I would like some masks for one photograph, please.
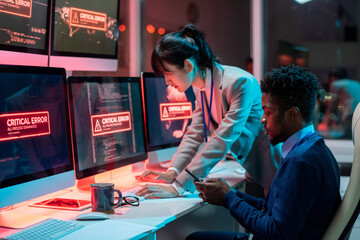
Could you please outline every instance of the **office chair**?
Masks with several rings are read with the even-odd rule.
[[[360,102],[356,108],[353,115],[352,122],[352,132],[354,148],[354,154],[352,167],[349,182],[343,199],[330,224],[326,230],[322,238],[324,240],[330,240],[334,239],[344,240],[349,239],[352,228],[359,214],[360,210],[360,145]]]

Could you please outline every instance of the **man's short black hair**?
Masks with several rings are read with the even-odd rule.
[[[275,69],[265,75],[265,78],[261,82],[261,89],[263,93],[270,93],[274,100],[278,104],[280,111],[285,111],[293,106],[298,107],[302,116],[306,122],[310,122],[313,120],[313,116],[317,95],[319,88],[319,84],[316,76],[308,71],[304,68],[295,65],[291,65]]]

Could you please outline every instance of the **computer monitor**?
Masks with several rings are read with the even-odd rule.
[[[184,134],[192,119],[192,113],[195,108],[195,96],[191,87],[184,93],[180,93],[173,87],[166,85],[164,76],[149,72],[143,72],[141,75],[143,87],[146,122],[146,132],[148,148],[149,163],[154,165],[171,159],[181,141]]]
[[[48,66],[48,45],[50,4],[48,0],[40,0],[34,1],[30,0],[24,1],[10,1],[0,0],[0,64],[13,64],[20,65],[43,66]]]
[[[0,209],[27,200],[73,186],[75,182],[71,144],[71,134],[68,116],[68,108],[65,69],[56,68],[0,65],[0,197]],[[3,219],[0,211],[0,226]]]
[[[119,29],[118,31],[119,7],[119,0],[108,0],[104,1],[94,0],[88,0],[84,1],[78,0],[55,0],[53,6],[51,55],[49,61],[50,67],[63,67],[67,70],[94,71],[116,71],[118,66],[117,62],[117,48]]]
[[[76,178],[80,179],[147,159],[147,152],[145,140],[145,132],[141,93],[141,85],[140,78],[136,77],[74,77],[68,77],[70,104],[71,120],[73,132],[73,141],[75,161],[75,168]]]

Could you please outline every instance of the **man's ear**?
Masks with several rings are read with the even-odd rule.
[[[194,64],[193,64],[192,60],[188,59],[185,59],[184,63],[184,67],[186,71],[186,72],[190,73],[193,69],[194,68]]]
[[[291,122],[295,121],[295,120],[300,113],[300,111],[298,107],[293,106],[293,108],[292,106],[289,110],[288,108],[288,115]]]

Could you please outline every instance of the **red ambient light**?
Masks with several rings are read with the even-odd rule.
[[[105,114],[93,115],[91,116],[92,134],[94,136],[109,134],[119,132],[128,131],[132,129],[130,118],[130,112],[128,111],[126,112],[122,112]]]
[[[192,118],[192,106],[191,102],[186,102],[184,103],[164,103],[160,104],[160,117],[161,121],[177,120],[184,119],[188,119]]]
[[[40,136],[45,135],[50,135],[50,126],[49,111],[43,111],[41,112],[14,113],[8,114],[4,114],[0,115],[0,141],[4,141],[25,138]]]

